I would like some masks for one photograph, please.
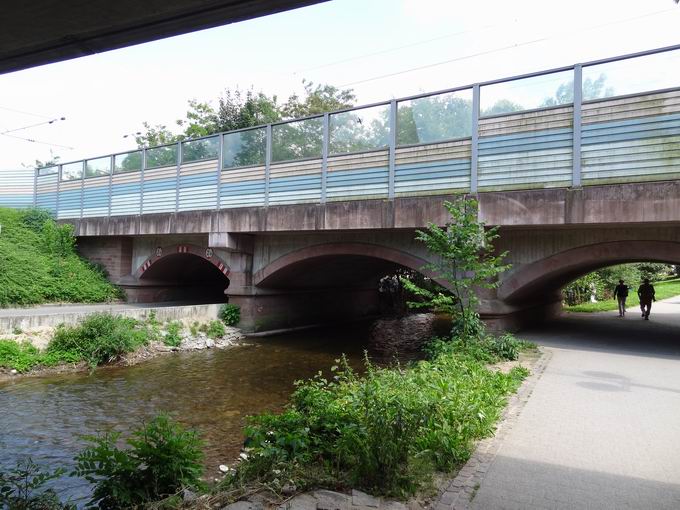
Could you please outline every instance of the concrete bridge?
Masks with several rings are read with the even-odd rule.
[[[106,267],[113,281],[124,286],[133,301],[186,298],[220,299],[227,284],[230,301],[241,304],[246,328],[270,329],[376,312],[378,278],[400,266],[419,270],[429,258],[423,247],[414,240],[414,231],[428,222],[444,223],[442,201],[466,194],[479,198],[481,220],[501,227],[500,249],[509,250],[512,269],[504,275],[498,291],[484,295],[482,315],[499,326],[510,327],[553,313],[559,307],[561,286],[594,269],[616,263],[652,260],[679,264],[680,178],[680,82],[669,70],[680,61],[680,46],[447,90],[298,120],[36,170],[32,201],[75,225],[82,254]],[[630,72],[644,80],[630,80]]]

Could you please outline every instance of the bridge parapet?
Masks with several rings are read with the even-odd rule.
[[[673,180],[680,177],[680,84],[677,73],[670,72],[680,66],[680,45],[671,47],[523,75],[252,128],[35,170],[34,204],[50,209],[63,219],[122,216],[296,204],[323,204],[342,201],[497,191],[579,187],[600,184]]]

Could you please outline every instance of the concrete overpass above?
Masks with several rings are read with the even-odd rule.
[[[177,35],[245,20],[326,1],[322,0],[146,0],[141,2],[134,0],[92,0],[85,2],[67,2],[56,0],[27,0],[20,2],[4,2],[2,15],[3,29],[0,33],[0,74],[106,51]]]

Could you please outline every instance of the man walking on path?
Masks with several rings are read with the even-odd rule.
[[[625,305],[629,290],[627,285],[624,284],[624,280],[619,280],[619,285],[616,286],[614,290],[614,297],[618,300],[619,317],[624,317],[626,309]]]
[[[643,284],[639,288],[637,292],[639,297],[640,303],[640,307],[642,312],[642,316],[645,320],[649,320],[649,313],[650,315],[652,301],[655,301],[655,290],[653,286],[649,283],[649,279],[644,279]]]

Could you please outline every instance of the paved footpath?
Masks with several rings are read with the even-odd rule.
[[[506,433],[469,507],[476,510],[510,509],[524,510],[543,509],[680,509],[680,297],[655,304],[649,321],[642,320],[637,309],[631,309],[625,319],[618,318],[616,313],[580,314],[565,317],[547,327],[520,335],[544,346],[549,352],[550,359],[518,417]]]

